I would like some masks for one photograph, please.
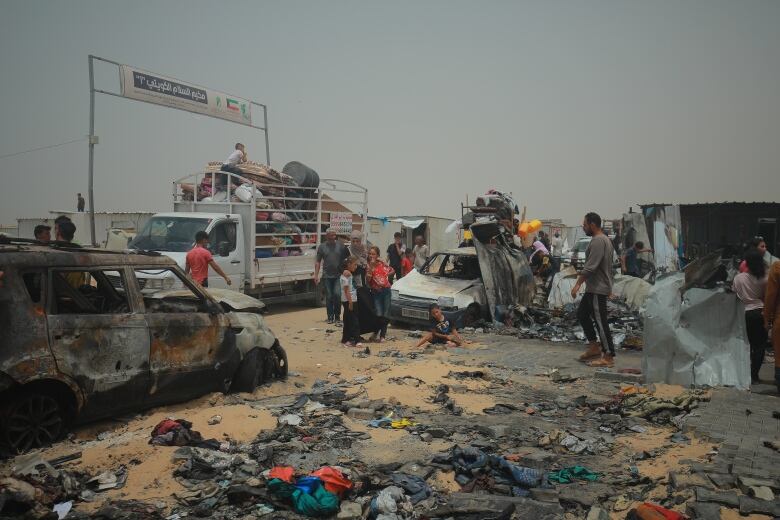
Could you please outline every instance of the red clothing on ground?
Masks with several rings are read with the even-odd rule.
[[[193,249],[188,252],[186,256],[186,262],[192,273],[192,278],[197,282],[201,284],[208,279],[208,272],[209,264],[213,258],[210,252],[206,248],[196,245]]]
[[[413,269],[413,265],[411,260],[407,257],[404,257],[401,262],[402,272],[403,276],[405,276],[410,273]]]

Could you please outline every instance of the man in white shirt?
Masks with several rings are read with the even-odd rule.
[[[414,268],[420,271],[420,270],[428,259],[429,255],[429,249],[425,242],[423,235],[419,235],[415,237],[415,245],[413,249],[414,257]]]

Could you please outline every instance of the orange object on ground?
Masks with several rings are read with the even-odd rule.
[[[688,517],[678,512],[670,510],[658,505],[650,503],[643,503],[634,510],[637,518],[641,520],[686,520]]]
[[[288,483],[293,483],[294,469],[295,468],[283,466],[277,466],[272,468],[269,474],[269,479],[278,479]]]
[[[329,466],[325,466],[312,473],[311,476],[319,477],[323,481],[323,485],[327,491],[336,495],[341,498],[344,493],[352,489],[353,483],[342,473],[338,470]]]

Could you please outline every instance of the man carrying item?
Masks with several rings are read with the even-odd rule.
[[[601,228],[601,217],[593,212],[586,214],[583,223],[583,229],[592,239],[587,248],[585,264],[571,292],[572,299],[576,297],[583,283],[587,282],[587,287],[578,309],[578,317],[589,343],[588,349],[578,359],[583,362],[591,361],[588,366],[601,367],[613,367],[615,352],[611,334],[607,321],[607,297],[612,293],[612,260],[614,253],[613,245]]]
[[[34,229],[34,235],[36,240],[43,242],[47,242],[51,241],[51,232],[50,234],[51,227],[46,225],[36,225]]]
[[[402,234],[399,232],[394,232],[394,242],[387,248],[388,261],[388,265],[393,268],[396,274],[396,279],[400,279],[403,275],[402,268],[402,260],[406,250],[405,246],[401,240]]]
[[[419,272],[425,263],[428,259],[429,255],[429,249],[425,242],[423,235],[418,235],[415,239],[415,245],[413,249],[414,257],[414,268]]]
[[[635,277],[640,277],[638,257],[638,254],[643,253],[652,252],[652,249],[644,249],[644,242],[638,241],[621,256],[621,265],[623,273]]]
[[[192,273],[191,277],[197,283],[203,287],[208,287],[208,274],[210,266],[222,277],[229,286],[233,284],[230,279],[213,259],[212,255],[208,249],[209,239],[208,234],[204,231],[198,231],[195,236],[195,246],[187,253],[186,258],[185,273]]]
[[[319,246],[316,255],[314,283],[319,285],[321,278],[325,285],[327,320],[327,324],[340,324],[341,296],[339,281],[342,271],[343,262],[349,256],[347,247],[337,240],[337,236],[334,228],[327,228],[326,233],[326,240]]]

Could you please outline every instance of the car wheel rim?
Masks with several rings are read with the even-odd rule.
[[[7,418],[7,434],[8,442],[14,450],[20,453],[36,447],[44,446],[51,443],[57,439],[62,430],[63,422],[58,404],[52,397],[37,395],[27,398],[14,408],[12,412]]]

